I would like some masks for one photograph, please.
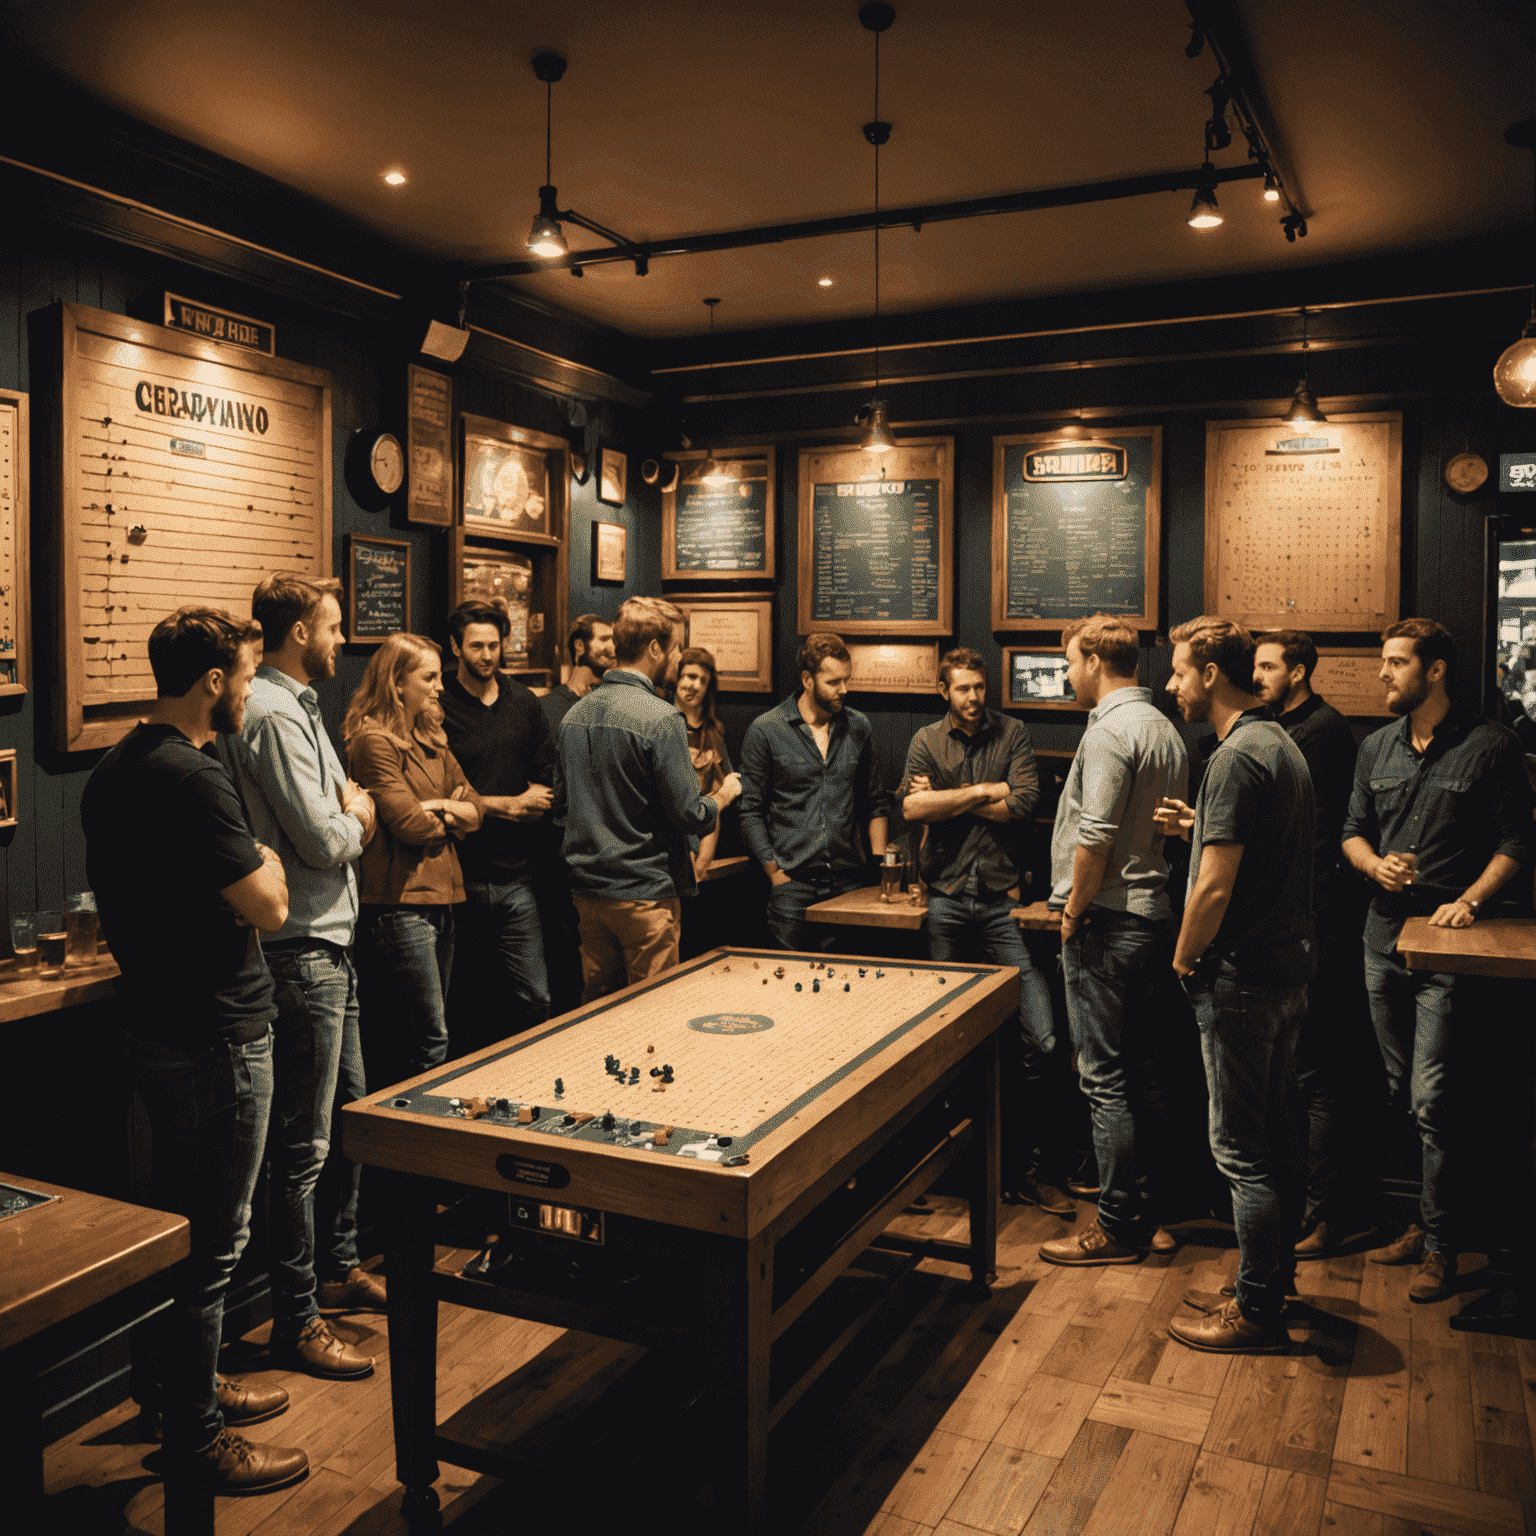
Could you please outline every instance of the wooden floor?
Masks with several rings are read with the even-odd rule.
[[[1227,1284],[1237,1263],[1230,1229],[1193,1227],[1176,1255],[1127,1267],[1064,1270],[1038,1261],[1037,1244],[1071,1226],[1036,1209],[1005,1209],[996,1289],[989,1303],[967,1300],[961,1269],[927,1262],[905,1280],[890,1322],[853,1380],[817,1389],[775,1439],[776,1470],[791,1495],[773,1529],[813,1536],[1013,1536],[1415,1536],[1529,1536],[1536,1528],[1536,1343],[1452,1331],[1448,1318],[1477,1294],[1474,1257],[1462,1258],[1463,1293],[1437,1305],[1413,1306],[1406,1297],[1410,1270],[1367,1265],[1361,1251],[1304,1266],[1289,1356],[1221,1359],[1168,1342],[1165,1331],[1186,1287]],[[357,1316],[337,1330],[379,1353],[381,1368],[369,1382],[327,1384],[264,1368],[260,1332],[241,1342],[254,1380],[286,1384],[294,1398],[288,1414],[252,1430],[255,1437],[307,1448],[313,1468],[308,1481],[291,1492],[219,1503],[218,1533],[403,1533],[394,1478],[383,1319]],[[444,1419],[512,1370],[493,1416],[503,1431],[522,1436],[560,1481],[563,1424],[631,1365],[639,1352],[577,1334],[443,1307],[439,1416]],[[134,1408],[126,1403],[49,1450],[47,1526],[74,1532],[161,1532],[160,1487],[145,1470]],[[467,1532],[510,1529],[509,1494],[490,1479],[449,1467],[438,1485],[450,1527]],[[953,1236],[964,1231],[963,1206],[941,1199],[930,1216],[902,1218],[906,1230]],[[592,1492],[591,1468],[569,1466],[574,1488]]]

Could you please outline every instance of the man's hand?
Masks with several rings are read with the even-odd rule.
[[[731,772],[712,793],[710,797],[714,799],[719,810],[722,811],[737,799],[742,791],[741,781],[739,772]]]
[[[776,865],[764,866],[771,885],[778,886],[789,883],[791,879],[788,873]]]
[[[455,829],[472,830],[478,826],[478,820],[473,807],[466,803],[466,792],[462,784],[454,790],[451,797],[437,802],[436,809],[447,827]]]
[[[1394,853],[1378,859],[1369,872],[1370,877],[1390,893],[1399,893],[1411,883],[1415,872],[1413,867],[1402,860]],[[1466,926],[1466,924],[1435,923],[1436,926]],[[1442,912],[1448,909],[1441,907]]]
[[[257,841],[255,846],[262,858],[264,866],[275,873],[281,880],[286,889],[286,873],[280,857],[272,848]]]
[[[1444,928],[1466,928],[1473,924],[1476,914],[1468,904],[1461,900],[1440,905],[1428,920],[1430,926]]]
[[[342,793],[342,808],[344,813],[354,816],[361,824],[366,842],[376,821],[376,808],[372,796],[349,778]]]
[[[1176,958],[1173,964],[1173,968],[1177,976],[1182,980],[1195,972],[1192,965],[1181,964]]]
[[[553,806],[553,791],[549,786],[530,783],[522,794],[510,796],[482,796],[490,812],[498,817],[515,821],[536,820]]]
[[[1085,927],[1088,921],[1088,915],[1085,911],[1074,916],[1068,910],[1063,910],[1061,916],[1060,939],[1064,943]]]
[[[909,782],[907,793],[910,794],[931,792],[932,788],[930,775],[918,774],[913,776]]]
[[[1194,810],[1184,801],[1171,797],[1163,797],[1153,814],[1154,826],[1166,837],[1176,836],[1190,842],[1194,821]]]

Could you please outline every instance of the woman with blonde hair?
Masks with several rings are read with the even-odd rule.
[[[341,726],[352,778],[371,793],[377,810],[377,833],[358,861],[360,916],[355,947],[364,1003],[364,1039],[373,1038],[373,1056],[387,1082],[420,1074],[448,1059],[446,1000],[453,955],[453,907],[466,898],[454,841],[479,829],[484,806],[449,749],[441,725],[441,650],[433,640],[399,631],[386,639],[373,654]]]

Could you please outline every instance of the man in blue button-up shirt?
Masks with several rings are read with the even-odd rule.
[[[751,722],[741,752],[742,834],[749,851],[763,866],[771,882],[766,923],[773,940],[785,949],[828,948],[831,933],[814,934],[804,916],[809,905],[868,882],[866,854],[859,845],[860,828],[867,832],[868,858],[883,859],[888,835],[888,798],[881,784],[870,722],[864,714],[844,705],[852,663],[845,644],[834,633],[809,634],[800,655],[800,692]]]

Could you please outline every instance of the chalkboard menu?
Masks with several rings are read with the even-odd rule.
[[[348,640],[352,643],[380,643],[392,633],[410,630],[411,546],[409,541],[358,535],[348,535]]]
[[[952,438],[912,440],[879,457],[859,449],[811,450],[801,453],[799,481],[799,627],[803,633],[823,627],[847,634],[951,634],[953,597]]]
[[[1063,438],[1059,432],[994,438],[994,509],[992,559],[992,619],[996,630],[1059,630],[1066,622],[1100,612],[1119,615],[1139,629],[1156,626],[1160,527],[1161,428],[1135,427],[1089,437]]]
[[[773,528],[776,449],[715,448],[712,457],[729,480],[719,485],[705,484],[699,477],[707,454],[698,449],[667,454],[680,465],[675,488],[663,492],[662,575],[667,580],[773,577],[775,573]]]

